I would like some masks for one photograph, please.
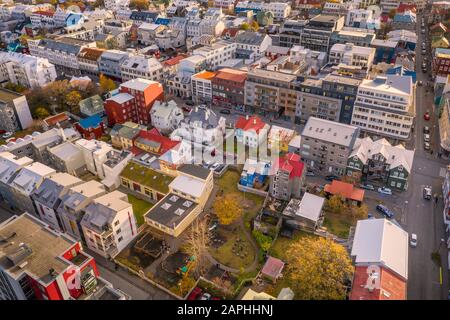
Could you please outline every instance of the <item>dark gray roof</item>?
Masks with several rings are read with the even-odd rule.
[[[219,117],[210,109],[205,106],[199,106],[194,108],[186,119],[187,123],[191,123],[197,121],[198,121],[202,122],[202,126],[204,129],[208,129],[217,127],[219,123]]]
[[[162,225],[166,226],[170,228],[174,228],[180,224],[198,205],[198,204],[186,198],[180,196],[173,193],[170,193],[165,197],[153,207],[150,210],[145,216],[149,219],[153,220]]]
[[[236,35],[235,40],[236,43],[246,44],[251,45],[260,45],[263,41],[266,35],[264,34],[259,33],[251,31],[244,31],[246,32],[239,33]]]
[[[206,180],[211,172],[209,169],[201,167],[202,166],[191,164],[182,164],[178,169],[180,172],[199,178],[203,180]]]
[[[64,187],[53,180],[49,179],[45,179],[39,187],[33,194],[33,199],[37,200],[41,203],[45,205],[50,208],[56,208],[55,205],[57,205],[59,197],[64,189]]]
[[[48,39],[44,39],[38,44],[44,46],[48,49],[50,49],[54,51],[60,51],[68,53],[77,55],[80,51],[82,47],[82,44],[74,43],[70,43]]]

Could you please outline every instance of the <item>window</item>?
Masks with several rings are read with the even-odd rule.
[[[118,238],[118,242],[120,242],[124,239],[123,238],[122,236]]]
[[[116,230],[116,234],[120,234],[121,232],[121,228],[120,228]]]
[[[114,226],[117,226],[120,222],[118,219],[114,224]]]

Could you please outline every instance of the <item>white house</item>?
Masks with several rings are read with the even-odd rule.
[[[88,248],[105,257],[114,257],[126,247],[137,235],[137,225],[132,206],[128,201],[127,195],[117,190],[97,198],[90,204],[86,207],[84,216],[81,221],[81,225]]]
[[[152,57],[149,58],[143,55],[131,55],[124,60],[120,67],[121,70],[122,80],[126,81],[137,78],[143,78],[148,80],[157,81],[162,80],[163,68],[160,62],[156,59]]]
[[[215,77],[216,73],[208,71],[202,71],[198,73],[191,76],[191,80],[192,94],[193,100],[198,103],[210,103],[212,100],[212,82],[211,80]]]
[[[237,34],[234,39],[237,46],[237,50],[248,50],[253,52],[256,57],[261,57],[267,49],[268,47],[272,45],[272,38],[266,34],[262,34],[257,32],[250,31],[246,31]]]
[[[84,159],[88,170],[93,174],[98,176],[102,179],[106,178],[103,169],[102,164],[108,160],[108,153],[113,150],[112,146],[102,141],[94,140],[79,139],[74,143],[79,147],[83,154]]]
[[[225,40],[220,40],[210,45],[203,46],[199,48],[193,50],[193,55],[198,55],[204,57],[205,61],[204,61],[209,69],[213,69],[229,60],[233,58],[237,48],[237,44],[233,42]]]
[[[250,147],[251,148],[257,148],[262,142],[267,141],[267,137],[270,127],[270,126],[262,121],[259,117],[255,116],[250,117],[248,116],[244,117],[240,116],[235,125],[235,135],[238,142]]]
[[[329,63],[341,64],[339,63],[345,64],[349,66],[356,66],[365,69],[369,70],[373,63],[375,56],[376,48],[357,46],[351,43],[347,43],[345,44],[334,44],[330,50],[329,57]]]
[[[168,134],[169,133],[176,129],[184,118],[183,110],[179,107],[174,100],[172,100],[167,102],[157,101],[154,104],[150,112],[152,126],[153,126],[159,130],[162,133]]]

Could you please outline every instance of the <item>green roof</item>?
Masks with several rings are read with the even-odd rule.
[[[158,191],[162,193],[168,193],[169,191],[168,185],[175,179],[170,176],[162,174],[154,170],[138,164],[131,162],[124,168],[121,174],[121,178],[122,177],[135,182],[139,184],[150,188]]]

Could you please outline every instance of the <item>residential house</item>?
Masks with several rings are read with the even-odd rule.
[[[350,300],[407,300],[408,264],[408,254],[409,238],[408,233],[399,226],[393,222],[385,219],[367,219],[358,221],[356,227],[351,251],[351,255],[355,265],[355,270],[352,287],[350,295]]]
[[[85,213],[80,223],[86,240],[87,247],[97,253],[106,258],[113,258],[125,248],[137,235],[137,229],[136,220],[134,215],[132,206],[128,201],[127,195],[118,191],[114,191],[95,199],[85,208]]]
[[[152,126],[156,128],[160,132],[165,134],[169,134],[178,127],[180,123],[184,118],[183,110],[180,108],[174,100],[171,100],[166,102],[156,101],[152,108],[150,112],[151,122]]]
[[[139,125],[135,123],[131,122],[126,122],[123,124],[117,124],[111,129],[110,134],[112,141],[112,145],[117,148],[125,150],[133,147],[134,140],[137,136],[141,130]]]
[[[148,153],[151,155],[155,155],[159,156],[163,154],[169,150],[177,145],[180,141],[174,141],[169,138],[164,136],[155,128],[149,130],[141,130],[134,140],[132,151],[136,156],[142,153]]]
[[[375,55],[375,48],[355,46],[355,45],[351,43],[346,44],[335,44],[331,47],[329,55],[329,62],[332,63],[338,64],[342,63],[351,66],[357,66],[370,71]]]
[[[96,198],[105,194],[106,194],[105,187],[100,183],[94,180],[93,180],[71,187],[64,195],[60,196],[60,204],[56,210],[65,231],[68,234],[75,239],[83,239],[84,235],[80,223],[84,215],[86,207]]]
[[[131,55],[124,60],[120,67],[123,82],[124,81],[139,78],[145,79],[153,81],[161,81],[163,74],[163,68],[160,62],[156,59],[152,57],[147,57],[143,55]]]
[[[191,76],[191,81],[192,95],[193,101],[199,104],[204,103],[211,103],[212,99],[212,79],[215,77],[216,73],[205,70]]]
[[[129,162],[120,175],[121,182],[121,186],[152,202],[155,203],[162,199],[165,195],[169,193],[169,184],[173,181],[173,177],[160,173],[152,169],[134,162]]]
[[[100,115],[101,117],[104,113],[104,103],[102,98],[98,95],[94,95],[94,96],[89,97],[80,101],[79,104],[81,114],[85,116],[86,117],[90,117],[96,115]]]
[[[269,132],[268,137],[268,148],[272,150],[276,148],[281,152],[289,152],[289,144],[294,137],[295,135],[295,130],[286,128],[280,126],[272,125]]]
[[[387,187],[402,190],[408,189],[408,179],[412,169],[414,154],[414,150],[407,150],[404,146],[400,144],[393,146],[385,138],[374,141],[369,137],[356,139],[353,149],[348,158],[346,173],[349,176],[366,181],[382,181]]]
[[[79,52],[77,56],[79,67],[82,74],[87,75],[99,75],[99,67],[98,63],[102,55],[105,51],[104,49],[94,48],[82,48]]]
[[[88,140],[93,139],[100,139],[104,135],[106,127],[101,116],[98,113],[87,118],[82,119],[78,122],[73,125],[80,133],[83,138]]]
[[[268,132],[271,126],[262,121],[259,117],[255,116],[249,117],[240,116],[236,122],[235,127],[235,134],[237,142],[245,145],[251,148],[258,148],[259,145],[267,141]]]
[[[270,162],[263,161],[259,161],[255,159],[251,158],[247,158],[240,176],[239,184],[246,187],[259,189],[263,187],[269,176],[270,170],[270,166],[271,168]]]
[[[133,157],[133,153],[128,150],[123,150],[121,151],[113,149],[108,152],[106,157],[107,159],[102,165],[102,169],[104,173],[105,178],[101,182],[109,191],[117,189],[120,185],[120,175],[123,170],[129,162]]]
[[[85,160],[82,151],[73,142],[67,141],[53,147],[49,148],[49,165],[54,168],[58,171],[62,172],[66,172],[72,175],[77,176],[81,176],[87,172]]]
[[[248,50],[253,54],[248,55],[255,57],[255,59],[262,57],[269,46],[272,45],[272,40],[270,36],[266,34],[263,34],[251,31],[246,31],[239,33],[235,36],[234,40],[237,45],[236,52],[236,56],[245,55]]]
[[[57,212],[57,210],[61,202],[61,199],[71,188],[84,182],[71,174],[58,172],[52,176],[46,177],[38,188],[32,193],[31,197],[35,204],[39,218],[53,229],[60,232],[64,232],[65,229],[61,218]]]
[[[182,232],[186,230],[202,211],[213,189],[213,174],[211,170],[196,165],[188,164],[178,167],[178,175],[168,186],[168,191],[167,195],[155,204],[147,213],[144,217],[147,224],[154,228],[167,234],[173,237],[178,237]]]
[[[325,198],[305,192],[301,200],[297,199],[291,199],[286,207],[283,211],[282,216],[285,222],[285,224],[300,230],[314,231],[322,225],[324,218],[323,207],[325,203]]]
[[[130,55],[130,53],[118,50],[107,50],[103,52],[98,60],[99,72],[113,79],[117,80],[122,79],[121,66]]]
[[[305,181],[306,172],[304,164],[301,160],[300,155],[289,153],[283,156],[278,157],[271,167],[270,193],[274,198],[288,201],[293,197],[298,199],[301,195],[301,191]]]
[[[86,163],[87,170],[93,174],[101,178],[101,179],[106,178],[102,169],[102,164],[107,160],[107,156],[108,152],[112,150],[112,146],[102,141],[94,140],[78,139],[75,144],[82,152],[84,159],[84,163]]]
[[[334,180],[329,184],[325,184],[324,191],[328,196],[332,196],[337,195],[341,197],[348,203],[352,205],[359,205],[363,202],[365,190],[356,187],[355,188],[353,184],[344,182],[338,180]]]

